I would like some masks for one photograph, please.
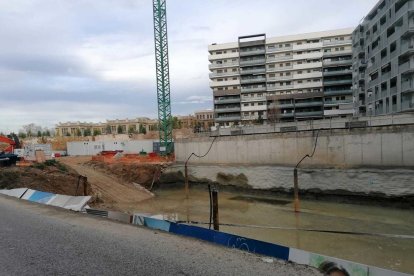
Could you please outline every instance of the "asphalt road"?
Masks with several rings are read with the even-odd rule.
[[[320,275],[317,271],[311,268],[271,259],[260,256],[210,244],[202,241],[178,236],[163,232],[121,223],[33,203],[0,195],[0,275],[186,275]]]

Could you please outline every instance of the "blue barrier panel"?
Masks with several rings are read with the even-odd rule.
[[[30,201],[41,203],[46,203],[55,196],[55,194],[44,192],[39,191],[35,191],[28,199]]]
[[[261,241],[221,232],[215,232],[214,238],[214,242],[225,246],[242,250],[248,251],[248,252],[260,254],[270,256],[281,259],[285,260],[289,260],[289,247],[279,245]]]
[[[171,223],[166,221],[152,218],[145,217],[144,219],[145,225],[146,226],[153,229],[156,229],[169,232],[170,230],[170,225]]]
[[[248,252],[261,254],[285,260],[288,260],[289,256],[289,248],[287,247],[256,240],[242,237],[235,235],[230,234],[207,229],[195,226],[192,226],[183,224],[171,223],[170,226],[170,232],[182,235],[196,238],[222,245],[232,248],[236,248],[242,250],[248,251]]]
[[[181,224],[173,223],[171,223],[170,228],[170,232],[182,235],[196,238],[211,242],[214,242],[214,235],[216,231],[198,227]]]

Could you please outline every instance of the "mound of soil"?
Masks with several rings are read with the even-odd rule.
[[[97,161],[89,161],[84,164],[98,170],[99,170],[110,175],[113,175],[125,182],[130,183],[138,183],[146,188],[150,188],[153,181],[154,177],[161,168],[161,165],[152,164],[122,163],[108,163]]]
[[[16,167],[16,166],[0,168],[0,189],[27,188],[33,189],[41,191],[67,195],[76,195],[76,192],[78,180],[78,174],[60,163],[56,162],[55,163],[46,165],[47,164],[38,164],[28,167]],[[83,186],[79,187],[78,195],[81,195],[83,191]]]

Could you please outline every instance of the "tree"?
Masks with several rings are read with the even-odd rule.
[[[27,136],[31,137],[32,135],[36,133],[38,134],[39,131],[42,131],[42,127],[34,124],[35,123],[29,123],[31,124],[23,125],[22,127],[24,131],[27,135]],[[39,135],[38,137],[40,137]]]
[[[136,130],[134,126],[130,126],[128,129],[128,134],[131,134],[136,133]]]
[[[80,129],[76,129],[76,136],[80,137],[81,135],[82,137],[82,134]]]
[[[140,124],[139,129],[139,133],[146,134],[146,127],[145,129],[144,125]]]
[[[38,130],[37,133],[37,137],[42,137],[42,133],[41,130]]]
[[[19,138],[23,139],[27,137],[26,133],[22,132],[19,132],[18,135]]]
[[[42,132],[42,136],[49,137],[51,136],[50,132],[47,128]]]
[[[255,120],[256,125],[257,124],[263,124],[264,120],[261,113],[260,115],[259,113],[258,118],[259,119]]]
[[[110,125],[106,125],[105,132],[106,130],[106,134],[111,134],[112,130]]]
[[[91,129],[90,128],[86,128],[84,131],[83,136],[87,137],[85,136],[91,136]]]
[[[182,126],[182,122],[175,116],[173,117],[171,117],[171,122],[174,130],[175,129],[180,129]]]
[[[101,131],[98,129],[94,129],[93,132],[93,136],[101,135]]]
[[[281,110],[279,105],[276,101],[271,103],[269,108],[268,111],[268,118],[269,122],[275,123],[279,121],[281,117]]]
[[[122,126],[120,125],[118,125],[117,129],[117,133],[120,134],[124,133],[123,132]]]
[[[201,132],[202,125],[201,122],[196,122],[196,123],[194,127],[193,133],[194,131],[194,133]]]

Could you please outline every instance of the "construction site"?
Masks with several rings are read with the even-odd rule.
[[[153,0],[153,9],[156,73],[158,114],[157,129],[138,134],[117,134],[63,135],[52,137],[29,137],[22,139],[13,134],[0,136],[0,192],[9,195],[24,189],[17,197],[23,199],[31,190],[49,194],[86,198],[79,211],[111,219],[110,214],[124,222],[152,227],[146,220],[169,225],[167,232],[171,232],[174,224],[211,230],[214,236],[222,233],[284,247],[302,252],[295,258],[290,256],[282,259],[320,269],[324,261],[334,261],[346,268],[351,275],[403,275],[414,272],[413,254],[414,248],[414,112],[372,117],[334,118],[309,121],[278,122],[249,126],[215,127],[199,134],[192,128],[173,129],[171,106],[167,32],[166,0]],[[255,251],[245,247],[245,243],[228,243],[224,246],[275,257],[277,253],[261,253],[259,245]],[[193,230],[189,236],[207,240]],[[306,261],[298,261],[306,255]]]

